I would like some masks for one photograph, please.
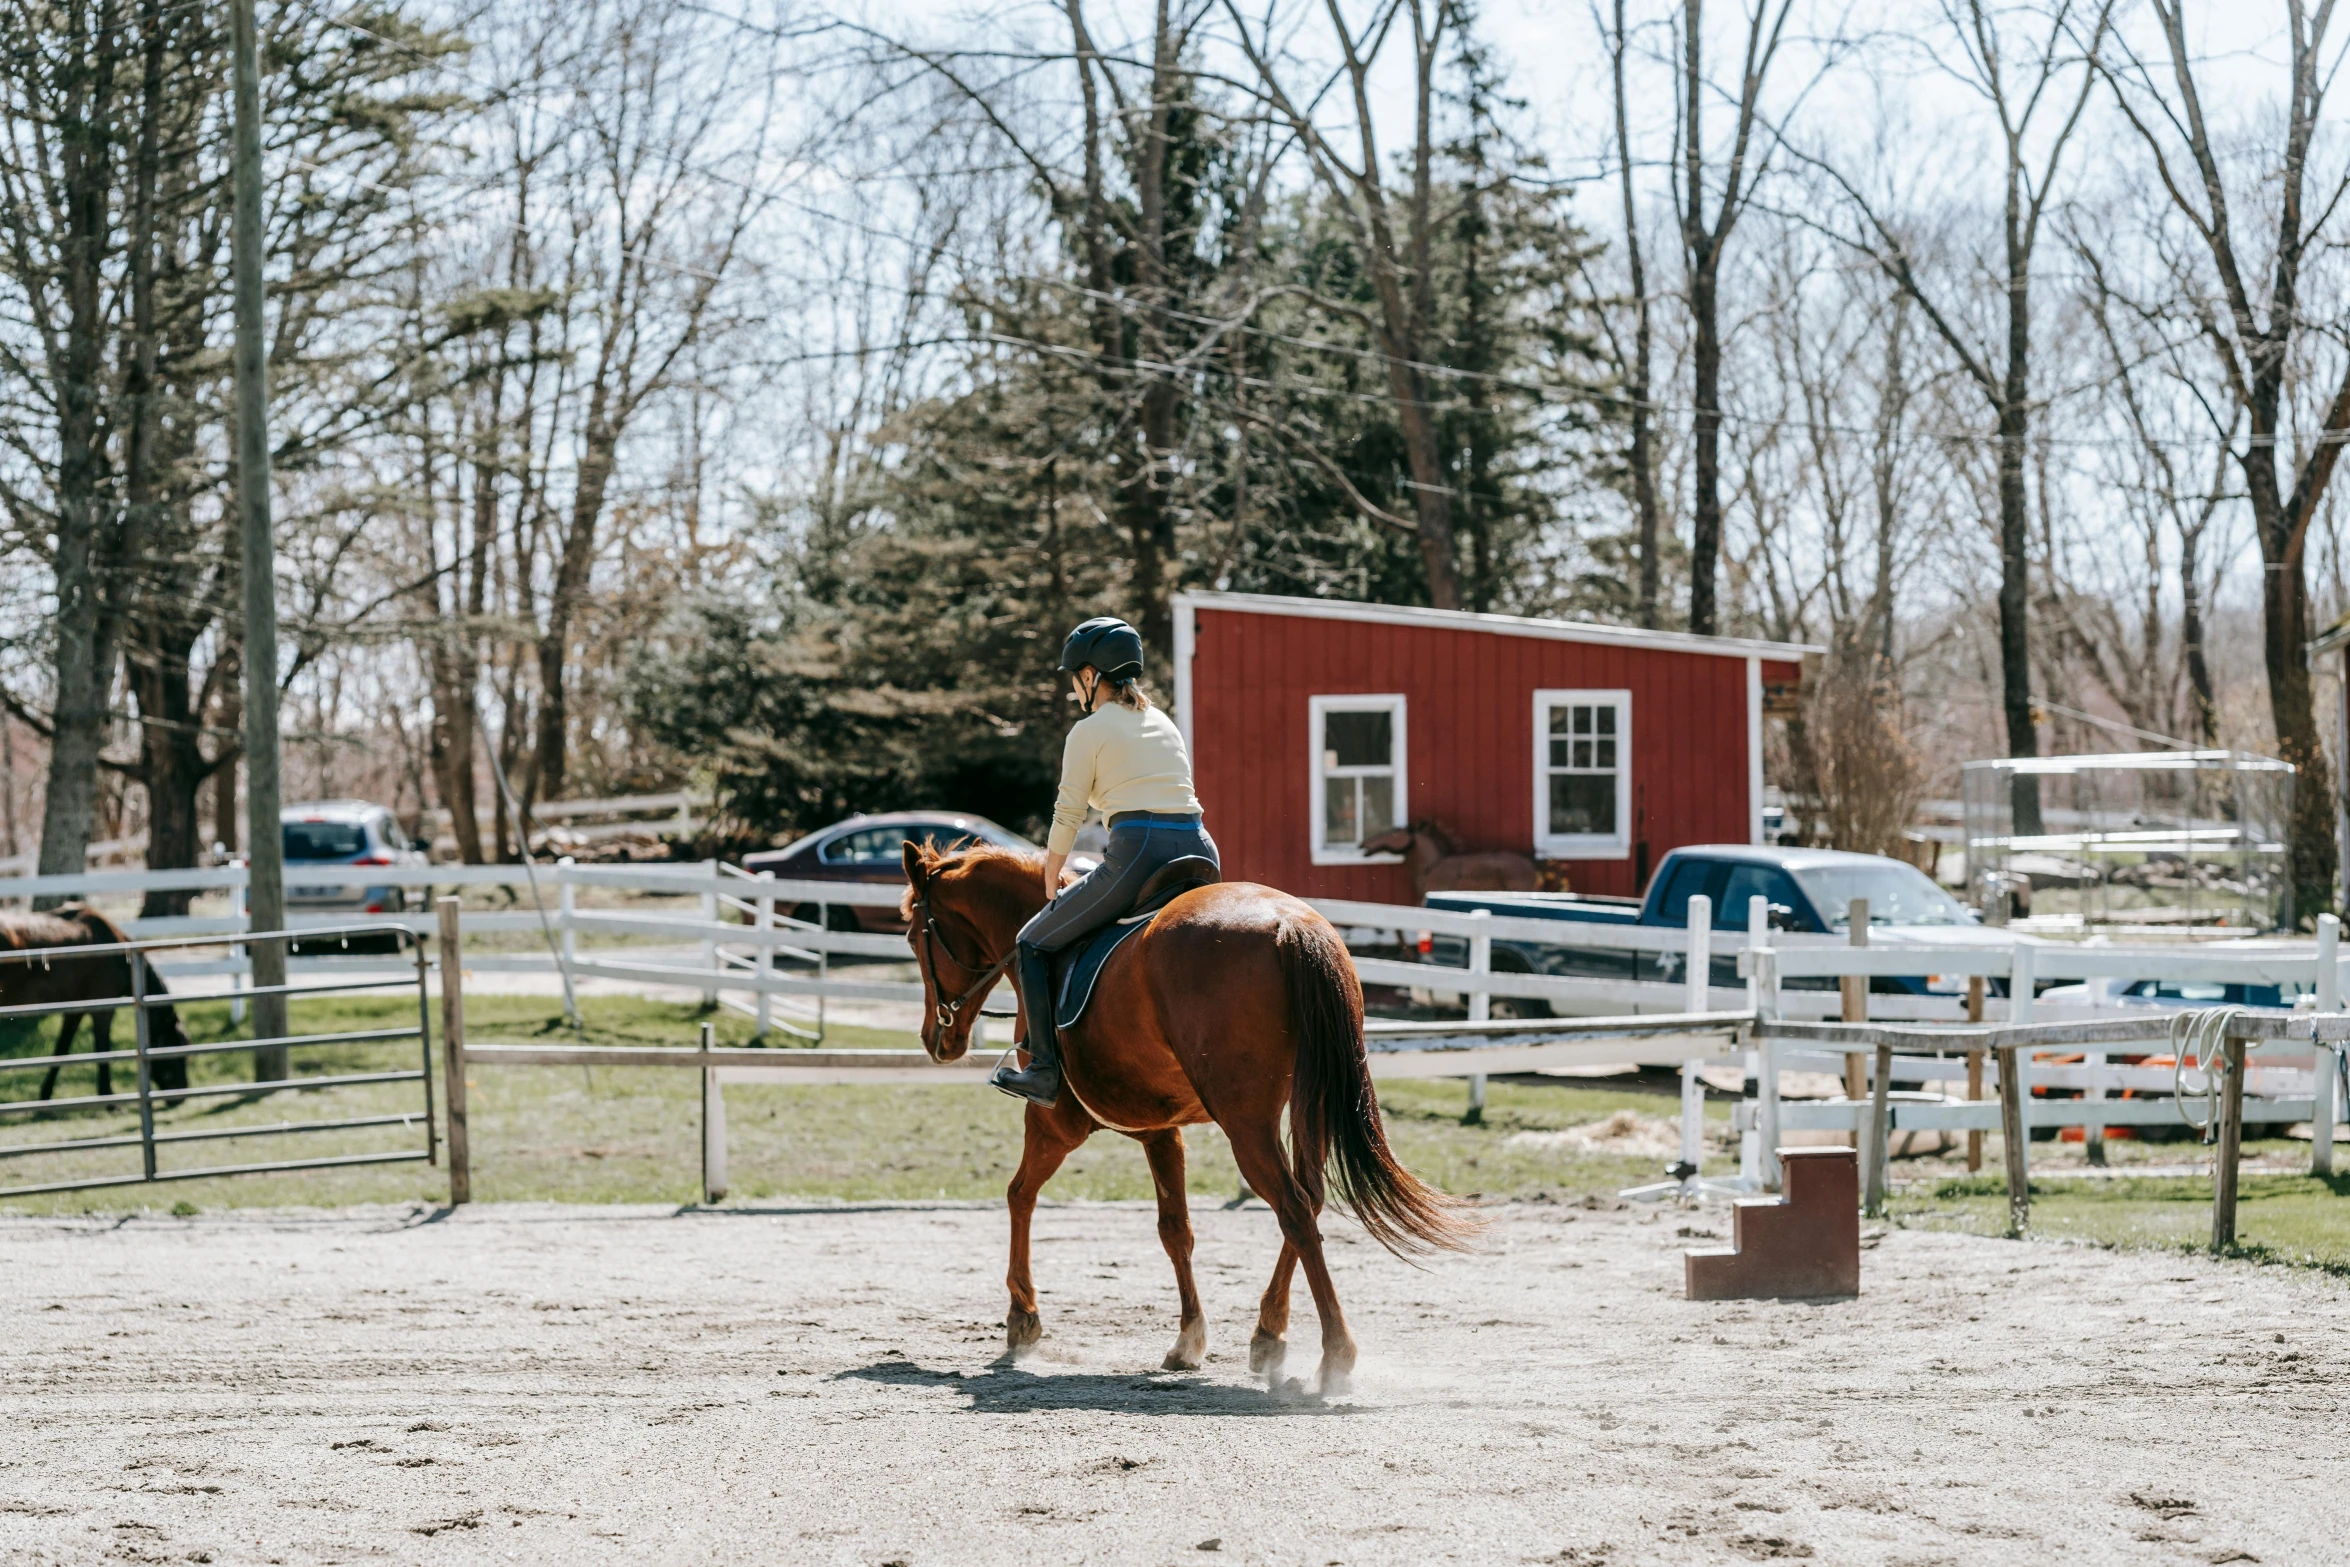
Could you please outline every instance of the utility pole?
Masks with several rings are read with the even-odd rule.
[[[244,632],[244,717],[250,881],[247,900],[250,930],[275,931],[285,928],[277,676],[278,645],[268,437],[263,273],[262,138],[254,0],[231,0],[234,112],[233,250],[237,486],[242,548]],[[249,943],[254,987],[265,992],[285,984],[286,956],[283,942]],[[287,1036],[287,1004],[282,992],[256,996],[252,1013],[255,1040]],[[254,1081],[279,1081],[288,1076],[288,1049],[277,1044],[253,1051]]]

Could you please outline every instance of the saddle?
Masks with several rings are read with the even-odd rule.
[[[1189,890],[1221,880],[1215,862],[1203,856],[1187,856],[1170,861],[1149,877],[1129,914],[1052,956],[1056,1027],[1064,1030],[1074,1026],[1083,1015],[1101,971],[1114,951],[1129,938],[1145,929],[1166,906]]]

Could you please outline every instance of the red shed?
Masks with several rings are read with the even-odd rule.
[[[1435,818],[1469,849],[1514,849],[1562,863],[1574,891],[1635,896],[1663,854],[1681,844],[1761,841],[1763,814],[1763,725],[1766,712],[1791,710],[1808,646],[1488,614],[1245,594],[1186,594],[1175,598],[1174,704],[1227,875],[1306,895],[1408,904],[1411,884],[1398,856],[1365,855],[1359,846],[1392,825]]]

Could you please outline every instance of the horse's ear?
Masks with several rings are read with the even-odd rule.
[[[921,885],[924,871],[920,847],[916,841],[909,839],[903,843],[903,866],[909,882],[917,886]]]

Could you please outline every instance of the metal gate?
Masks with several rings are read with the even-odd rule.
[[[228,945],[217,934],[0,953],[0,994],[24,991],[28,982],[8,969],[32,965],[52,974],[66,966],[122,958],[121,978],[100,975],[99,983],[126,983],[129,994],[0,1005],[0,1022],[89,1013],[95,1046],[96,1016],[128,1011],[134,1028],[134,1047],[0,1060],[0,1075],[13,1091],[0,1109],[11,1129],[60,1112],[136,1106],[138,1130],[91,1137],[0,1142],[0,1161],[135,1147],[141,1160],[138,1173],[101,1174],[0,1188],[0,1199],[47,1193],[255,1173],[403,1162],[436,1162],[426,956],[421,937],[399,924],[369,924],[241,936],[236,944],[275,936],[304,947],[390,940],[406,963],[392,975],[243,989],[230,998],[158,994],[150,982],[150,960],[157,952]],[[282,995],[293,1001],[326,995],[414,990],[415,1025],[170,1045],[154,1044],[153,1012],[194,1002]],[[365,1116],[208,1126],[157,1125],[158,1113],[185,1103],[380,1084],[419,1084],[418,1108]],[[164,1168],[158,1153],[181,1145],[246,1138],[291,1137],[389,1126],[420,1129],[422,1145],[361,1153],[230,1164]],[[281,1079],[157,1088],[152,1080],[157,1062],[284,1047],[289,1074]],[[383,1043],[405,1039],[418,1041],[417,1068],[304,1075],[292,1070],[299,1051],[323,1046]],[[62,1098],[21,1097],[25,1073],[94,1064],[127,1065],[134,1073],[135,1089]]]

